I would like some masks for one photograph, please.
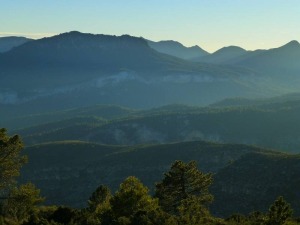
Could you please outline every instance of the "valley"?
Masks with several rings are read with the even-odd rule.
[[[155,195],[156,184],[160,181],[173,163],[179,160],[185,163],[196,161],[200,171],[211,174],[213,181],[209,189],[215,199],[208,209],[213,217],[228,218],[236,213],[248,215],[255,211],[266,213],[269,205],[279,196],[283,196],[294,210],[294,216],[300,216],[299,194],[300,182],[298,175],[300,171],[300,111],[299,76],[300,44],[295,40],[281,47],[265,50],[249,51],[237,46],[229,46],[210,53],[197,46],[187,47],[176,41],[153,41],[128,35],[120,36],[84,33],[73,31],[37,40],[20,38],[0,39],[0,127],[7,127],[9,135],[19,134],[25,146],[22,155],[28,156],[29,162],[23,166],[18,182],[22,184],[33,182],[45,198],[45,207],[64,206],[84,211],[89,204],[89,196],[101,185],[108,186],[115,194],[123,181],[132,176],[137,178],[148,187],[151,196]]]

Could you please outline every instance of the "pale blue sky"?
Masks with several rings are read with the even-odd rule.
[[[237,45],[247,49],[270,48],[280,46],[292,40],[300,40],[300,0],[147,0],[28,0],[0,0],[0,36],[16,35],[37,38],[75,30],[83,32],[119,35],[128,34],[135,36],[141,36],[155,41],[172,39],[180,42],[187,46],[198,45],[211,52],[224,46]]]

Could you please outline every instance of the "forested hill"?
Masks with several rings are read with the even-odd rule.
[[[129,176],[136,176],[153,191],[153,185],[161,179],[163,174],[175,160],[182,160],[186,162],[196,160],[201,171],[214,173],[214,180],[211,191],[216,197],[211,211],[216,215],[228,216],[235,212],[243,212],[248,213],[254,209],[261,210],[266,210],[267,206],[279,195],[284,195],[296,210],[294,213],[298,214],[299,203],[296,199],[299,188],[299,183],[295,177],[299,172],[300,157],[294,156],[250,146],[229,144],[220,144],[205,142],[186,142],[162,145],[124,146],[111,146],[80,142],[56,142],[47,144],[38,145],[26,148],[25,152],[31,161],[23,168],[21,178],[22,182],[30,180],[40,188],[47,199],[47,204],[59,204],[77,206],[83,206],[91,193],[99,184],[104,184],[116,190],[120,182]],[[232,198],[234,202],[228,207],[228,198]],[[254,183],[249,177],[256,178]],[[271,171],[276,173],[271,177]],[[292,185],[282,185],[283,182]]]
[[[300,144],[298,137],[300,133],[298,116],[300,112],[300,100],[292,100],[290,101],[265,103],[257,106],[253,105],[222,108],[218,107],[198,108],[178,105],[154,109],[146,111],[139,111],[121,110],[119,116],[107,118],[100,107],[88,116],[84,113],[84,109],[79,109],[72,111],[55,112],[53,115],[47,114],[36,115],[37,121],[43,119],[45,123],[41,125],[37,125],[14,131],[22,135],[25,142],[28,145],[54,141],[73,140],[89,141],[98,143],[118,145],[123,144],[128,145],[132,145],[148,143],[164,143],[197,140],[205,140],[229,143],[251,144],[291,152],[298,152],[300,148]],[[32,117],[22,117],[13,121],[35,121]],[[58,115],[71,115],[72,119],[65,120]],[[50,122],[46,123],[47,117],[50,121],[56,118],[56,122]],[[115,111],[108,107],[107,110]]]

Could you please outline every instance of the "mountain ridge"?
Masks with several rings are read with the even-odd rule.
[[[278,195],[287,195],[287,200],[293,204],[293,208],[298,209],[299,204],[296,197],[300,182],[294,181],[293,186],[283,187],[280,181],[290,182],[299,170],[300,157],[296,155],[291,155],[247,145],[223,144],[199,141],[167,144],[162,145],[116,146],[99,145],[91,143],[66,141],[33,146],[25,148],[24,153],[28,155],[30,160],[29,164],[25,165],[22,170],[20,182],[33,181],[41,191],[42,195],[46,197],[46,204],[57,204],[70,205],[74,207],[82,207],[86,205],[86,201],[93,190],[101,184],[109,186],[113,191],[117,189],[120,182],[128,176],[136,176],[153,191],[154,183],[159,181],[175,160],[181,160],[185,162],[196,160],[201,171],[214,173],[214,182],[210,190],[215,197],[212,207],[212,213],[221,216],[228,216],[240,209],[244,213],[248,213],[256,209],[265,210]],[[270,176],[270,172],[262,173],[264,166],[279,171],[275,176]],[[254,182],[248,180],[248,173],[257,178]],[[228,198],[232,198],[235,203],[226,207]],[[263,193],[256,186],[264,184]],[[253,167],[256,159],[258,163],[257,168]],[[290,169],[294,169],[294,173],[289,173]],[[247,190],[251,190],[251,194],[247,194]],[[257,195],[262,196],[259,198],[252,197]],[[234,189],[238,189],[234,195]],[[300,214],[299,209],[295,213]],[[78,185],[84,183],[89,185]],[[268,196],[263,195],[269,192]]]
[[[187,60],[189,60],[196,57],[202,57],[208,55],[209,55],[209,53],[197,45],[189,47],[184,46],[182,43],[172,40],[167,40],[155,42],[153,41],[147,40],[149,46],[159,52],[170,55]]]
[[[229,61],[233,59],[237,58],[248,52],[244,49],[238,46],[228,46],[220,49],[211,54],[206,56],[193,58],[192,60],[198,62],[204,62],[218,64],[225,64]]]
[[[26,43],[26,42],[33,41],[33,39],[28,38],[24,37],[14,36],[9,36],[7,37],[0,37],[0,54],[6,52],[7,52],[14,48]]]
[[[56,104],[58,109],[66,106],[71,107],[87,106],[99,103],[104,104],[114,104],[133,107],[150,107],[174,103],[186,103],[190,101],[202,104],[213,101],[224,96],[231,97],[240,93],[244,95],[260,93],[255,86],[248,87],[248,83],[237,81],[242,78],[254,73],[247,69],[237,68],[221,65],[210,65],[206,63],[196,63],[158,52],[151,48],[144,39],[126,35],[120,36],[87,34],[74,31],[29,42],[0,55],[0,65],[1,69],[0,80],[0,104],[24,104],[28,102],[36,107],[42,104],[41,108]],[[214,88],[218,90],[214,95],[209,94]],[[273,90],[263,89],[268,93]]]

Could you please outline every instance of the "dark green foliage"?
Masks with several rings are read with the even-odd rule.
[[[111,198],[111,194],[109,188],[103,185],[101,185],[93,192],[91,197],[89,198],[88,203],[88,210],[92,212],[98,211],[102,211],[103,210],[102,208],[110,207],[109,206],[109,202]]]
[[[204,203],[200,200],[198,196],[193,195],[181,201],[181,204],[177,207],[178,213],[177,220],[179,225],[200,225],[204,223],[209,224],[207,220],[211,220],[211,216],[208,210],[203,204]]]
[[[115,218],[123,220],[123,218],[131,219],[131,216],[133,216],[137,213],[144,212],[146,213],[158,209],[158,203],[157,199],[152,199],[148,192],[149,192],[148,188],[143,185],[137,178],[133,177],[128,177],[120,186],[119,190],[115,194],[111,200],[111,206],[113,214]]]
[[[156,109],[128,114],[128,117],[111,120],[106,122],[101,119],[86,117],[86,123],[83,118],[74,118],[67,121],[61,121],[61,125],[58,123],[50,123],[25,129],[17,131],[24,137],[25,143],[32,144],[61,140],[80,140],[117,145],[122,144],[130,145],[150,143],[162,143],[177,142],[189,140],[203,140],[233,143],[253,144],[261,146],[295,152],[300,148],[300,143],[298,137],[300,133],[298,116],[300,113],[300,101],[291,97],[292,100],[283,101],[279,100],[275,101],[271,100],[263,104],[232,107],[201,108],[197,107],[175,106],[164,107]]]
[[[251,213],[248,216],[248,220],[251,221],[251,225],[262,225],[266,223],[267,219],[267,218],[265,214],[259,211],[255,211]]]
[[[128,177],[121,183],[118,191],[112,196],[107,188],[102,185],[93,193],[89,201],[89,207],[84,216],[87,219],[83,220],[81,218],[81,224],[88,224],[117,225],[128,224],[133,225],[137,224],[141,225],[145,224],[146,225],[169,224],[166,222],[170,220],[170,216],[160,210],[157,199],[153,199],[149,194],[149,190],[135,177]],[[90,209],[95,208],[95,204],[90,203],[98,203],[94,212]]]
[[[161,182],[157,184],[156,197],[149,196],[149,189],[140,182],[137,178],[132,176],[125,179],[120,185],[119,189],[112,195],[107,187],[103,185],[99,186],[92,194],[88,202],[89,206],[85,209],[78,210],[67,207],[40,207],[36,205],[43,200],[39,194],[39,190],[31,184],[22,185],[18,188],[12,189],[9,199],[5,203],[3,209],[4,217],[0,217],[0,224],[11,225],[23,224],[24,225],[239,225],[283,225],[287,219],[291,217],[292,212],[289,205],[280,196],[271,207],[267,216],[259,212],[253,212],[247,216],[239,215],[233,215],[225,220],[213,217],[206,206],[212,201],[212,195],[207,191],[212,181],[212,174],[205,174],[198,170],[195,160],[185,164],[181,161],[175,161],[172,165],[170,171],[166,173],[164,178]],[[295,225],[296,221],[290,220],[288,225]],[[173,206],[169,208],[166,204]]]
[[[298,155],[281,154],[261,152],[262,153],[252,153],[246,154],[226,167],[220,170],[214,177],[214,181],[211,190],[215,197],[215,200],[210,209],[217,215],[223,216],[232,214],[235,212],[246,214],[256,210],[265,211],[277,196],[283,195],[291,204],[295,211],[296,215],[298,215],[299,201],[300,180],[299,175],[300,170],[299,165],[300,156]]]
[[[247,219],[244,215],[238,214],[234,214],[232,215],[228,218],[224,221],[226,221],[234,223],[241,224],[245,223],[247,220]]]
[[[165,173],[164,178],[160,183],[156,184],[156,192],[155,196],[159,198],[159,202],[163,209],[167,212],[174,214],[178,214],[179,209],[178,208],[179,206],[184,207],[184,205],[188,205],[190,202],[195,207],[205,206],[212,201],[213,197],[209,192],[208,188],[212,183],[212,174],[205,174],[198,170],[195,160],[185,164],[184,162],[180,161],[176,161],[171,167],[169,172]],[[196,204],[194,203],[199,203],[199,206]]]
[[[292,215],[293,212],[290,205],[284,200],[282,196],[279,196],[271,206],[269,210],[268,217],[268,225],[283,225],[287,219],[289,219]]]
[[[10,137],[7,134],[7,133],[6,129],[0,129],[0,197],[5,197],[1,195],[3,194],[3,189],[9,188],[9,186],[13,183],[15,178],[19,175],[19,172],[21,167],[26,161],[26,157],[21,155],[20,153],[23,147],[22,141],[21,140],[19,136],[17,135]]]
[[[15,187],[10,191],[8,198],[4,201],[3,206],[3,211],[5,216],[9,218],[11,218],[17,221],[26,221],[29,217],[32,213],[33,214],[37,207],[37,205],[44,201],[44,200],[45,199],[40,196],[40,190],[36,188],[33,184],[29,183],[28,184],[24,184],[17,187],[19,188]]]
[[[34,213],[31,214],[28,220],[21,224],[24,225],[78,225],[76,224],[85,225],[78,219],[83,217],[80,215],[80,211],[78,210],[63,206],[59,206],[59,207],[55,206],[47,207],[42,206],[38,208],[37,208]]]
[[[86,203],[92,193],[98,186],[100,181],[113,191],[117,190],[120,183],[128,176],[137,176],[152,192],[154,188],[154,183],[162,179],[162,175],[176,159],[186,162],[196,159],[200,170],[205,173],[214,172],[214,181],[211,187],[211,193],[216,197],[210,208],[217,216],[227,217],[235,212],[247,214],[255,210],[264,211],[278,195],[284,195],[295,210],[295,215],[299,215],[298,189],[300,189],[299,182],[299,156],[272,151],[252,146],[231,144],[221,144],[197,141],[158,145],[149,145],[129,147],[125,146],[111,146],[80,142],[69,141],[33,146],[24,150],[29,157],[31,162],[22,168],[22,182],[32,181],[39,187],[46,198],[46,204],[69,205],[73,207],[86,207]],[[249,176],[257,178],[248,180]],[[88,185],[76,185],[78,184],[90,184]]]
[[[76,214],[75,210],[67,207],[58,207],[49,218],[50,221],[53,221],[62,224],[68,224],[74,219]]]
[[[22,182],[32,181],[42,190],[47,200],[47,204],[55,204],[70,205],[74,207],[86,207],[85,204],[90,195],[99,185],[99,180],[109,187],[114,191],[118,188],[119,184],[127,177],[132,175],[140,178],[152,191],[154,188],[154,183],[160,180],[161,176],[172,163],[177,159],[185,161],[197,160],[202,171],[206,172],[210,171],[215,172],[227,165],[230,160],[235,160],[245,153],[255,151],[261,151],[262,149],[249,146],[239,145],[227,145],[205,142],[193,142],[177,143],[162,145],[149,145],[131,147],[125,146],[110,146],[84,142],[72,141],[66,141],[33,146],[25,149],[25,152],[30,159],[30,163],[23,167],[22,174]],[[75,185],[81,183],[87,183],[90,185]],[[56,179],[57,176],[63,179]],[[47,177],[46,181],[43,177]]]

